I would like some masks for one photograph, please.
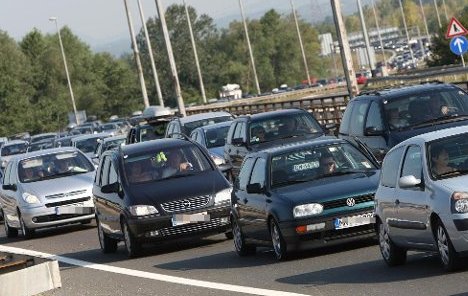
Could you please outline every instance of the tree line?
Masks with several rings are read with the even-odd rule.
[[[23,131],[38,133],[63,129],[68,122],[67,114],[72,107],[57,34],[44,34],[34,28],[18,42],[8,36],[7,32],[0,31],[0,136],[6,136]],[[143,102],[132,53],[117,58],[107,53],[95,53],[67,27],[62,27],[61,32],[77,108],[105,120],[111,115],[129,116],[134,110],[143,110]],[[216,97],[221,86],[231,82],[240,84],[244,92],[256,93],[242,22],[233,20],[227,28],[218,28],[211,17],[205,14],[199,15],[193,7],[188,7],[208,98]],[[261,91],[266,92],[284,83],[293,86],[307,79],[305,72],[294,21],[291,14],[281,14],[271,9],[258,19],[247,20]],[[185,103],[201,103],[201,97],[184,7],[180,4],[167,7],[166,17]],[[320,24],[311,24],[299,18],[299,25],[305,49],[310,75],[325,78],[331,75],[332,59],[320,56],[319,33],[335,32],[334,26],[326,21]],[[165,105],[176,107],[174,88],[164,42],[158,17],[152,17],[147,22]],[[157,104],[156,92],[149,62],[148,51],[143,32],[139,32],[137,40],[141,52],[147,87],[151,104]],[[382,0],[377,2],[382,27],[388,25],[398,25],[395,20],[398,12],[395,0]],[[450,10],[455,11],[455,6],[462,2],[465,9],[460,14],[462,21],[468,19],[466,0],[445,0]],[[441,51],[433,63],[449,63],[457,61],[455,55]],[[356,14],[345,18],[348,32],[360,30],[356,23]],[[410,10],[418,0],[404,1]],[[369,7],[365,7],[366,19],[371,20]],[[449,50],[442,39],[438,47]],[[432,0],[426,0],[424,5],[428,10]],[[367,26],[374,26],[370,20]]]

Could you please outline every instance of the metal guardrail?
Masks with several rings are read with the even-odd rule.
[[[267,98],[259,97],[251,99],[245,99],[222,103],[211,104],[187,108],[187,114],[189,115],[207,112],[222,111],[227,111],[235,115],[247,115],[289,108],[302,108],[313,114],[318,121],[322,124],[334,123],[339,124],[350,98],[347,92],[342,91],[334,94],[312,95],[297,98],[298,93],[292,94],[288,97],[275,97]],[[452,82],[452,84],[456,85],[468,91],[468,81]],[[288,98],[294,95],[296,95],[296,98]],[[335,88],[336,91],[340,90]]]

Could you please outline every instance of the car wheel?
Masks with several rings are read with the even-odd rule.
[[[97,223],[98,234],[100,246],[103,253],[112,253],[116,252],[117,248],[118,240],[111,238],[106,234],[102,228],[101,223],[97,219],[96,217]]]
[[[25,239],[29,239],[33,237],[36,230],[28,228],[25,223],[22,217],[20,212],[18,212],[18,215],[20,223],[21,230]]]
[[[18,230],[9,226],[8,222],[2,211],[3,220],[4,224],[5,233],[8,239],[9,238],[13,238],[18,236]]]
[[[459,267],[458,260],[458,255],[453,246],[451,242],[448,234],[442,222],[438,221],[436,225],[436,237],[438,250],[440,255],[442,264],[445,270],[450,271],[454,271]]]
[[[256,249],[256,247],[252,245],[249,245],[245,243],[245,239],[241,229],[237,221],[238,220],[234,218],[233,217],[231,221],[233,239],[236,252],[239,256],[245,256],[250,255],[255,253]]]
[[[270,219],[270,228],[271,240],[273,245],[273,249],[277,260],[285,260],[287,256],[287,245],[282,235],[279,227],[277,223],[274,219]]]
[[[135,238],[133,234],[132,234],[126,221],[123,221],[122,225],[122,229],[124,237],[125,246],[126,246],[127,255],[132,258],[132,257],[136,257],[140,254],[141,250],[141,245]]]
[[[379,245],[382,256],[387,265],[392,266],[402,265],[406,262],[406,258],[407,252],[406,250],[395,245],[390,238],[387,229],[380,220],[378,223],[379,239]]]

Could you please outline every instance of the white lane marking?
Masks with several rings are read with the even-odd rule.
[[[36,251],[0,245],[0,251],[25,255],[39,257],[59,261],[71,265],[119,274],[166,282],[197,287],[220,290],[248,294],[266,296],[308,296],[310,295],[273,290],[250,287],[197,280],[180,277],[166,275],[141,271],[95,263],[85,261]]]

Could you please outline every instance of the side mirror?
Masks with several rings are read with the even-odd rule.
[[[264,189],[261,185],[260,183],[255,183],[253,184],[248,184],[246,190],[247,188],[247,193],[251,193],[255,194],[255,193],[259,194],[264,193]]]
[[[241,138],[235,138],[233,139],[232,140],[232,144],[237,146],[241,146],[246,144],[245,143],[243,139]]]
[[[120,189],[120,184],[118,182],[114,182],[116,183],[113,183],[105,185],[101,188],[101,192],[104,193],[119,193]]]
[[[15,184],[6,184],[8,185],[4,185],[2,186],[3,190],[17,191],[17,185]]]
[[[381,130],[379,130],[375,127],[369,127],[365,128],[365,135],[368,136],[381,136],[383,135],[383,131]]]
[[[334,123],[329,123],[331,124],[326,124],[322,126],[324,129],[329,130],[333,130],[337,128],[337,125]]]
[[[404,176],[399,179],[399,187],[405,189],[407,189],[416,187],[420,187],[420,186],[422,183],[421,179],[417,179],[415,176],[411,175],[407,176]]]

